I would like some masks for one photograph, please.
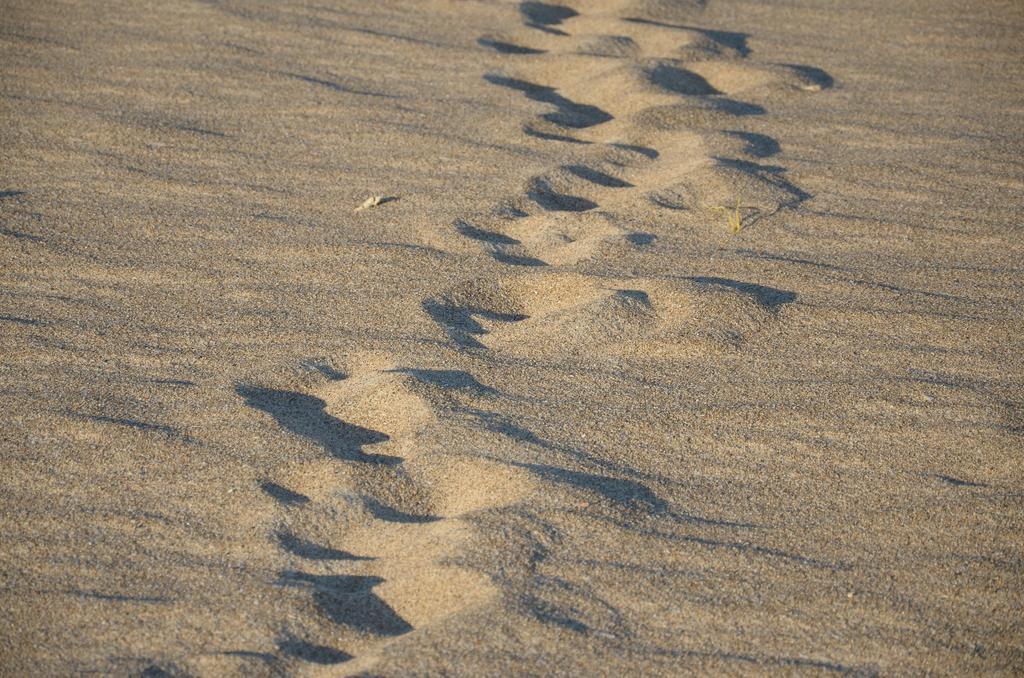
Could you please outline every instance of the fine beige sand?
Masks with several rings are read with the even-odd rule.
[[[0,675],[364,675],[1021,674],[1024,670],[1024,8],[1020,0],[557,0],[560,4],[503,0],[213,0],[181,2],[6,0],[0,20]]]

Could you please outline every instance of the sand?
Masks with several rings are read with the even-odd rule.
[[[563,5],[499,0],[76,2],[10,0],[0,12],[0,668],[2,675],[341,675],[1018,674],[1024,671],[1023,413],[1024,6],[1014,0],[787,0],[559,0]]]

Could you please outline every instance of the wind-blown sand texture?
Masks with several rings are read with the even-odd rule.
[[[1016,0],[559,0],[562,4],[492,0],[85,2],[9,0],[0,12],[0,455],[0,673],[7,675],[671,675],[695,673],[1011,674],[1024,672],[1024,414],[1024,243],[1024,6]],[[743,230],[732,233],[726,219],[739,201]]]

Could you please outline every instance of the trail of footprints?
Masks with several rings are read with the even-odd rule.
[[[569,8],[522,2],[525,28],[516,35],[490,35],[479,38],[480,45],[507,56],[507,67],[485,75],[486,82],[545,105],[549,109],[523,125],[523,134],[561,144],[571,161],[529,179],[521,194],[508,197],[491,212],[470,216],[455,225],[455,231],[503,263],[567,265],[589,256],[607,243],[629,243],[632,233],[609,217],[617,210],[641,200],[677,212],[687,212],[694,226],[721,222],[709,208],[743,199],[747,225],[780,209],[795,206],[810,196],[785,178],[785,169],[763,161],[780,150],[770,137],[736,129],[746,117],[765,114],[764,108],[744,99],[770,88],[799,93],[830,87],[830,76],[810,66],[753,63],[743,34],[695,28],[684,23],[647,16],[674,18],[672,12],[643,11],[653,3],[604,3],[582,15]]]
[[[696,275],[673,280],[609,279],[573,271],[572,264],[597,255],[606,246],[644,247],[654,236],[631,230],[624,216],[635,203],[691,215],[693,224],[712,222],[707,207],[732,203],[738,194],[756,209],[749,219],[798,205],[809,196],[786,179],[784,168],[762,163],[780,150],[776,140],[737,128],[743,117],[764,114],[764,108],[743,98],[767,88],[814,92],[832,84],[827,75],[811,67],[753,64],[743,34],[695,28],[685,23],[691,4],[648,2],[606,2],[584,13],[573,7],[522,1],[523,28],[515,35],[482,35],[478,44],[508,60],[502,71],[485,74],[486,82],[543,105],[547,110],[521,127],[524,135],[560,145],[565,162],[529,179],[523,189],[485,212],[457,220],[439,239],[450,249],[486,254],[507,267],[506,275],[467,279],[422,301],[422,308],[458,349],[527,357],[558,347],[565,356],[669,356],[735,348],[772,324],[793,293],[731,280]],[[644,484],[612,475],[498,460],[450,447],[452,439],[472,442],[477,435],[504,435],[528,445],[542,442],[501,415],[502,396],[464,372],[407,368],[380,354],[354,361],[348,376],[324,367],[325,385],[314,393],[288,392],[240,384],[237,395],[280,427],[322,446],[324,459],[297,467],[287,478],[265,479],[261,489],[280,507],[271,538],[297,565],[280,573],[279,584],[309,597],[319,622],[282,629],[277,650],[289,661],[366,669],[382,642],[486,601],[497,593],[489,580],[454,563],[469,529],[459,516],[514,504],[546,481],[612,497],[625,510],[668,511]]]
[[[360,671],[373,656],[358,659],[384,641],[489,599],[494,590],[483,577],[449,563],[468,533],[466,526],[454,518],[477,510],[511,504],[530,491],[532,483],[526,470],[430,441],[439,428],[466,427],[465,440],[472,440],[474,423],[501,417],[494,410],[497,393],[462,371],[413,369],[396,365],[387,355],[365,355],[354,361],[360,366],[358,372],[328,380],[312,393],[292,392],[241,384],[235,389],[247,405],[271,418],[282,429],[316,443],[323,451],[321,458],[294,466],[285,476],[262,481],[261,490],[279,506],[271,537],[296,566],[280,571],[277,584],[309,598],[313,608],[304,626],[281,629],[277,650],[286,660],[328,665],[346,663],[345,670]],[[343,541],[345,549],[331,545]]]

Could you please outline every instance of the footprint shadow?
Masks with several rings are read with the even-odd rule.
[[[813,197],[810,193],[803,190],[785,178],[784,173],[788,170],[784,167],[775,165],[766,165],[739,159],[719,157],[713,158],[719,166],[726,167],[743,173],[772,185],[789,195],[792,199],[786,202],[783,206],[792,207]]]
[[[480,395],[494,396],[498,394],[497,390],[480,382],[468,372],[462,370],[444,369],[398,368],[388,371],[411,376],[421,383],[433,386],[449,391],[457,391],[468,392]]]
[[[654,243],[657,238],[654,234],[642,232],[635,232],[626,235],[626,240],[633,245],[637,247],[646,247]]]
[[[532,267],[547,266],[546,262],[538,258],[526,255],[518,255],[499,251],[491,252],[491,255],[496,261],[511,265]]]
[[[261,481],[260,485],[260,489],[269,496],[282,505],[306,505],[311,500],[307,496],[289,489],[276,483],[268,481]]]
[[[766,113],[766,109],[759,105],[728,98],[721,96],[714,96],[707,99],[714,110],[737,117],[763,115]]]
[[[739,117],[764,114],[765,110],[762,106],[729,98],[716,88],[702,76],[694,72],[668,64],[659,64],[646,71],[646,76],[651,83],[666,91],[686,97],[696,98],[712,109],[726,114]]]
[[[556,141],[579,145],[590,145],[589,141],[582,140],[569,136],[541,130],[531,125],[525,125],[522,130],[527,136],[548,141]]]
[[[521,241],[499,233],[482,229],[464,220],[460,219],[456,221],[454,225],[457,231],[465,237],[486,244],[490,250],[489,254],[498,262],[520,266],[545,266],[546,262],[531,256],[506,251],[504,248],[510,247],[515,248],[521,245]]]
[[[485,230],[475,226],[467,221],[460,219],[455,222],[454,226],[459,233],[465,237],[492,245],[518,245],[521,241],[499,233]]]
[[[970,481],[943,474],[936,474],[932,474],[933,477],[952,486],[959,487],[963,487],[984,488],[989,486],[984,483]]]
[[[337,381],[344,380],[348,375],[334,368],[327,362],[323,360],[312,358],[308,358],[300,361],[300,366],[304,369],[310,371],[314,371],[318,373],[326,379],[332,381]]]
[[[246,405],[270,414],[282,428],[306,438],[320,445],[333,457],[346,461],[392,465],[401,463],[402,459],[397,457],[365,453],[362,447],[390,440],[388,436],[381,432],[347,423],[325,412],[326,402],[319,398],[302,393],[240,385],[235,390],[245,401]]]
[[[514,322],[525,320],[528,316],[517,314],[501,313],[473,307],[458,306],[432,299],[428,299],[422,303],[424,311],[439,325],[445,329],[451,339],[461,348],[485,348],[485,345],[474,337],[487,334],[487,330],[480,323],[475,316],[494,321],[505,322]]]
[[[556,191],[545,179],[535,178],[530,183],[526,193],[527,197],[546,211],[579,212],[591,210],[598,207],[597,203],[582,197],[565,194]]]
[[[834,86],[834,78],[824,70],[817,67],[799,64],[781,64],[801,76],[807,81],[820,89],[828,89]]]
[[[287,531],[280,531],[275,535],[282,549],[292,554],[308,560],[329,561],[356,561],[373,560],[373,557],[357,556],[345,551],[323,546],[301,538]]]
[[[403,511],[387,505],[377,500],[370,497],[363,497],[362,502],[365,509],[371,514],[374,519],[391,523],[406,524],[425,524],[435,522],[443,519],[439,516],[416,514]]]
[[[750,296],[760,305],[772,311],[778,310],[781,306],[794,302],[798,295],[794,292],[779,289],[753,283],[747,283],[730,279],[710,276],[693,276],[688,279],[700,285],[709,285],[728,288]]]
[[[668,91],[688,96],[705,96],[722,94],[715,88],[703,77],[696,73],[677,67],[665,64],[660,64],[648,71],[648,76],[653,83]]]
[[[324,665],[334,665],[350,660],[354,656],[342,651],[326,646],[318,645],[289,636],[278,641],[278,649],[283,654],[307,662]]]
[[[571,174],[579,178],[596,185],[609,188],[628,188],[633,187],[633,184],[588,166],[582,164],[564,165],[564,169]]]
[[[545,50],[531,48],[501,41],[485,37],[480,37],[477,41],[479,45],[486,47],[503,54],[520,55],[535,55],[545,53]]]
[[[667,503],[661,499],[650,489],[641,483],[635,481],[562,468],[546,464],[520,463],[513,462],[515,465],[530,471],[542,479],[574,487],[586,491],[595,493],[617,504],[651,513],[664,513],[668,507]]]
[[[314,601],[322,613],[333,623],[349,627],[361,632],[382,636],[397,636],[412,631],[413,627],[383,600],[373,592],[373,588],[385,581],[381,578],[373,576],[337,575],[319,575],[296,571],[283,571],[279,577],[279,585],[305,587],[312,590]]]
[[[554,35],[564,36],[568,35],[565,31],[553,27],[559,25],[564,21],[579,15],[576,11],[568,7],[529,0],[520,3],[520,11],[525,20],[525,25]]]
[[[596,106],[577,103],[559,94],[555,88],[538,85],[527,81],[488,73],[484,78],[489,83],[522,92],[528,99],[554,106],[557,110],[551,113],[543,114],[542,118],[558,126],[576,129],[588,128],[615,119],[612,115]]]
[[[768,135],[757,133],[735,130],[727,130],[724,133],[740,140],[745,144],[743,152],[750,156],[758,158],[765,158],[770,157],[779,153],[781,149],[779,142]]]
[[[750,35],[746,33],[698,28],[693,26],[672,23],[637,17],[624,18],[625,22],[650,25],[665,28],[696,32],[722,46],[733,50],[737,56],[744,57],[748,56],[751,51],[747,43]]]

